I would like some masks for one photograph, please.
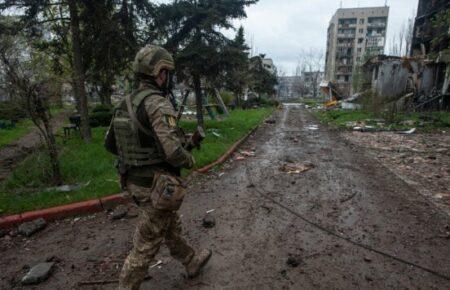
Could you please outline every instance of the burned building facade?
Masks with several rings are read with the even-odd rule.
[[[439,24],[439,18],[444,17],[446,12],[448,13],[450,6],[450,1],[446,0],[419,0],[417,16],[415,21],[413,38],[412,43],[411,56],[427,55],[428,54],[438,53],[443,50],[448,49],[450,43],[449,38],[450,28],[450,24],[444,20],[443,23]]]

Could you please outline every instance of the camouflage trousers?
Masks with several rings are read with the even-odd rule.
[[[194,251],[181,236],[181,222],[177,212],[170,212],[157,210],[152,207],[150,203],[141,206],[141,212],[134,236],[133,241],[134,247],[126,259],[120,275],[119,290],[132,289],[139,289],[140,285],[147,275],[148,268],[154,261],[154,257],[158,251],[163,241],[169,249],[172,256],[186,266],[190,261],[194,255]],[[131,184],[127,184],[128,192],[136,196],[141,196],[150,189],[141,187]]]

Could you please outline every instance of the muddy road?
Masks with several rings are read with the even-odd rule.
[[[291,105],[274,114],[275,124],[265,124],[243,145],[242,150],[254,149],[256,154],[243,160],[234,159],[217,171],[195,179],[181,211],[186,237],[196,248],[209,247],[215,253],[199,278],[186,280],[183,268],[169,257],[167,249],[163,247],[157,259],[163,262],[162,266],[149,269],[150,278],[140,289],[450,289],[450,218],[430,203],[415,190],[373,159],[367,156],[363,150],[347,143],[338,134],[320,126],[315,130],[310,126],[318,123],[303,109]],[[91,285],[79,284],[88,281],[113,282],[117,277],[123,260],[131,246],[131,238],[136,218],[112,221],[108,214],[101,214],[54,223],[31,238],[7,237],[0,239],[0,289],[10,289],[16,286],[26,269],[36,263],[51,260],[57,263],[51,278],[32,289],[114,289],[115,283]],[[289,174],[279,169],[282,164],[313,163],[314,168],[306,172]],[[207,210],[215,209],[216,226],[210,229],[202,228],[202,220]]]

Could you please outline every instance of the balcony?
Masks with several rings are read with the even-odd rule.
[[[338,43],[338,45],[336,46],[340,47],[353,48],[354,46],[354,42],[350,42],[352,43]]]
[[[374,22],[372,23],[368,23],[368,27],[375,28],[384,28],[386,27],[386,23],[378,22]]]
[[[338,27],[340,29],[352,28],[356,28],[357,24],[355,23],[351,23],[353,24],[339,24]]]
[[[337,36],[339,38],[354,38],[356,37],[356,33],[338,33]]]

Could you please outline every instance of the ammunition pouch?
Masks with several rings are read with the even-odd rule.
[[[155,173],[151,194],[151,198],[152,204],[155,209],[167,211],[175,211],[180,208],[184,198],[186,190],[186,186],[181,178],[170,175],[164,172]]]

